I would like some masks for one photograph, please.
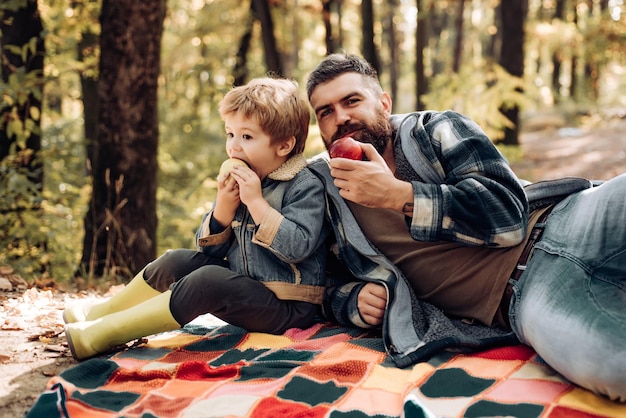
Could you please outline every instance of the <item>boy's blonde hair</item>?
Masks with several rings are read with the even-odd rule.
[[[296,140],[295,146],[289,155],[294,155],[303,152],[308,134],[309,125],[311,116],[307,101],[302,96],[299,91],[297,82],[286,79],[266,77],[253,79],[245,85],[236,87],[229,91],[219,103],[219,112],[222,118],[226,115],[240,112],[246,117],[250,118],[254,117],[263,131],[270,136],[270,141],[274,143],[286,140],[293,136]]]

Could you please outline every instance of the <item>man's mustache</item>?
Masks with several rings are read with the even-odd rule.
[[[347,125],[341,125],[333,136],[332,139],[334,141],[345,136],[347,134],[352,132],[359,131],[367,129],[366,125],[360,124],[351,124]]]

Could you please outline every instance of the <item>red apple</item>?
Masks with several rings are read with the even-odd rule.
[[[329,154],[331,158],[346,158],[354,160],[362,160],[362,149],[360,143],[351,137],[347,136],[348,137],[343,137],[331,143],[328,149]]]

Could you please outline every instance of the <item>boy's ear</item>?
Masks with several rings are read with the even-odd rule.
[[[279,156],[285,156],[289,155],[295,146],[296,142],[295,136],[293,136],[286,140],[281,142],[277,150]]]

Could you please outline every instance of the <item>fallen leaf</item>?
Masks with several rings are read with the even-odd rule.
[[[49,377],[55,376],[57,373],[57,368],[53,366],[43,368],[41,372],[44,376]]]
[[[14,269],[11,266],[3,265],[1,266],[0,267],[0,274],[5,275],[13,274],[14,273]]]
[[[8,279],[4,277],[0,277],[0,290],[5,291],[10,291],[13,289],[13,285],[12,284]]]
[[[53,352],[62,353],[68,350],[64,345],[60,344],[49,344],[44,347],[44,350],[47,351]]]

